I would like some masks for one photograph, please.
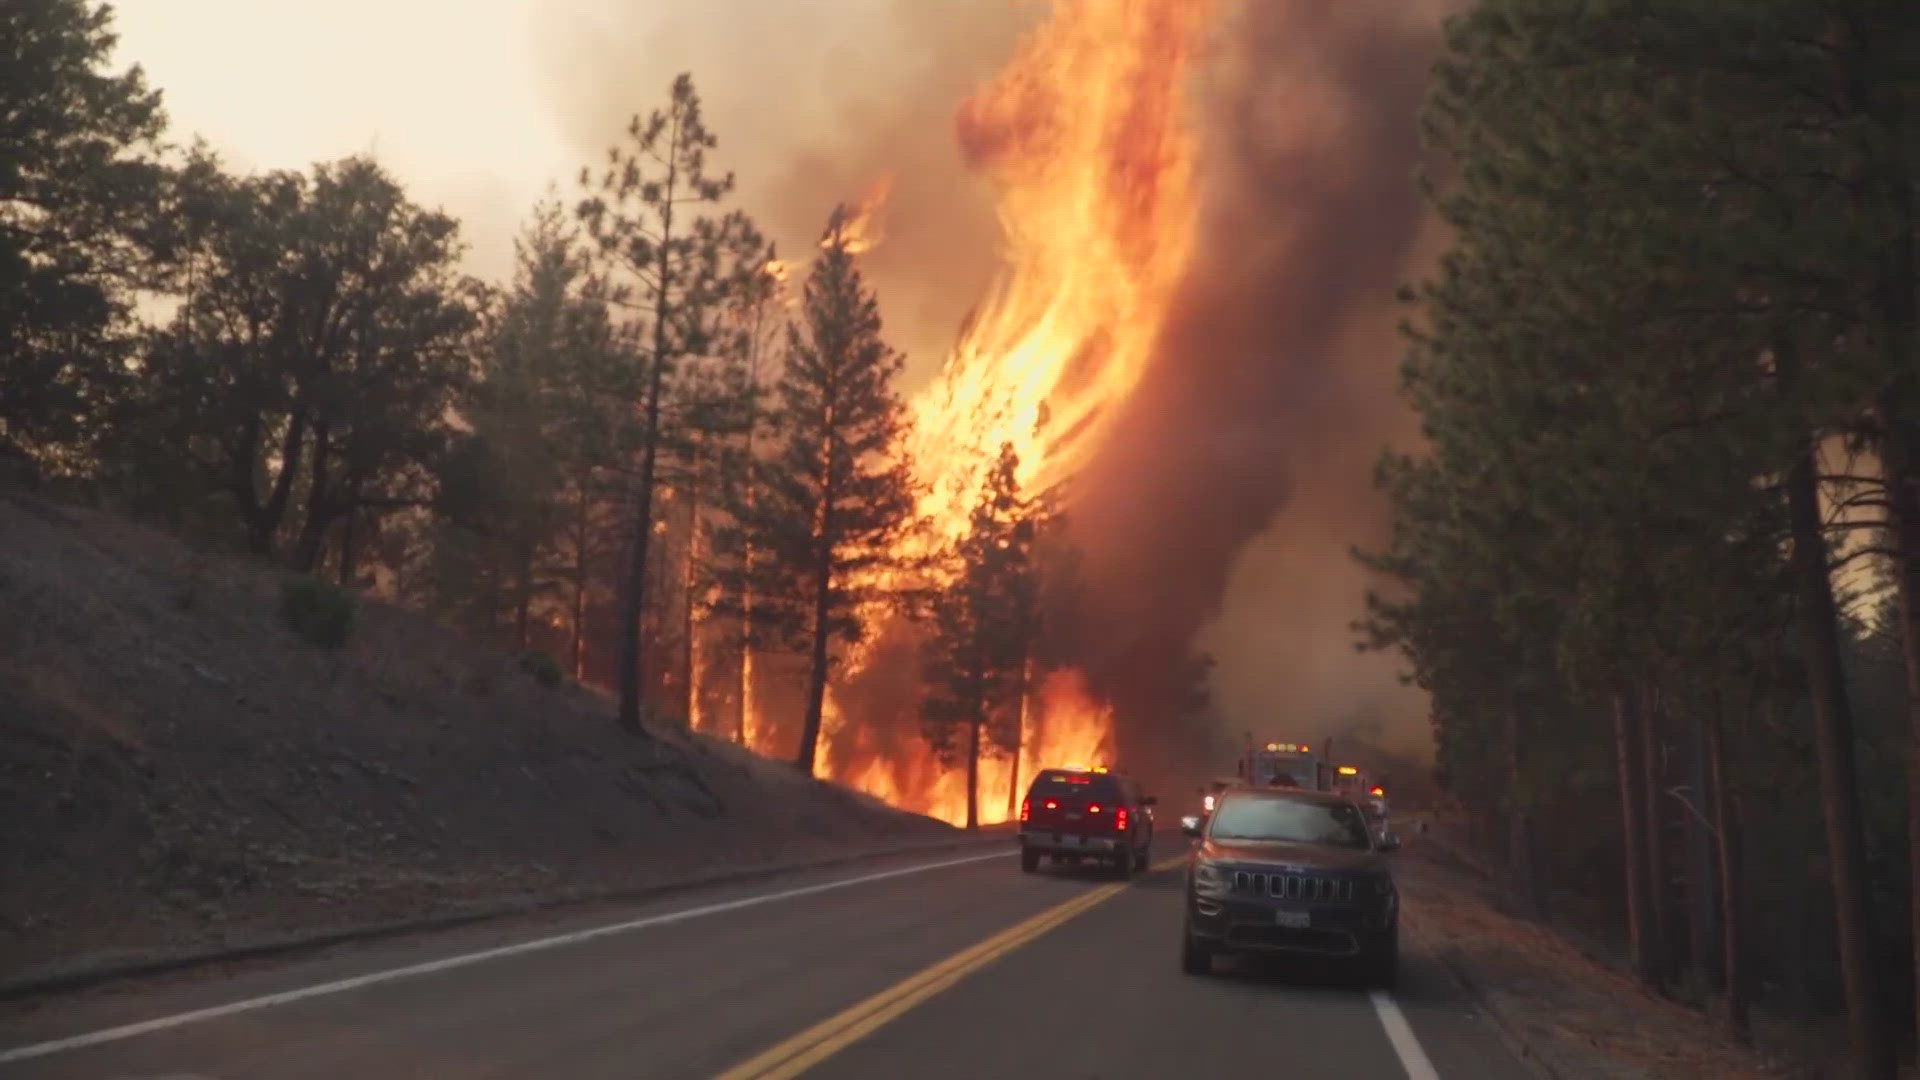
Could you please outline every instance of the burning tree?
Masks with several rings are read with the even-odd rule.
[[[719,394],[729,418],[711,448],[717,493],[711,511],[715,516],[703,577],[709,593],[702,612],[729,620],[731,632],[724,633],[717,665],[725,669],[727,687],[722,696],[730,700],[734,721],[731,736],[740,745],[757,746],[753,729],[755,554],[752,537],[741,530],[727,531],[738,519],[729,514],[751,515],[763,479],[770,377],[780,364],[779,346],[785,322],[779,317],[787,296],[787,264],[771,257],[765,267],[729,299],[726,321],[731,330],[728,350],[723,353]]]
[[[578,213],[608,263],[607,297],[631,311],[645,366],[640,445],[629,567],[620,620],[622,639],[619,661],[619,723],[628,731],[641,734],[642,618],[648,607],[647,583],[660,453],[664,439],[662,404],[670,368],[679,360],[710,349],[726,298],[756,276],[768,262],[766,244],[745,216],[735,211],[717,219],[697,215],[699,207],[712,207],[733,190],[733,176],[710,176],[704,157],[718,142],[703,125],[699,96],[685,73],[674,81],[668,106],[629,123],[630,147],[609,149],[609,164],[597,181],[583,169],[582,183],[598,190],[580,204]]]
[[[1032,505],[1021,497],[1017,475],[1019,460],[1011,443],[1005,443],[971,514],[970,531],[951,548],[956,577],[934,602],[934,634],[927,647],[924,670],[931,690],[921,707],[926,736],[941,764],[952,767],[963,759],[967,770],[967,828],[978,827],[979,766],[983,748],[997,755],[1016,755],[1020,746],[1027,667],[1037,623],[1037,579],[1033,557],[1035,523]]]
[[[813,774],[828,681],[839,647],[862,640],[867,616],[905,566],[903,546],[918,492],[903,445],[907,430],[906,407],[892,389],[905,358],[883,340],[877,303],[853,261],[860,225],[841,207],[833,213],[804,288],[801,323],[788,325],[787,359],[768,426],[776,440],[750,501],[730,507],[733,523],[715,537],[731,565],[723,576],[734,579],[728,593],[755,598],[749,615],[756,625],[808,653],[804,720],[795,761],[801,772]],[[752,551],[752,563],[742,566],[739,554]]]

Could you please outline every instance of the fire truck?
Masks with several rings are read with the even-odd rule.
[[[1238,774],[1243,782],[1251,786],[1260,787],[1279,785],[1319,791],[1331,790],[1330,768],[1323,754],[1314,750],[1308,743],[1270,742],[1259,746],[1250,745],[1239,763]]]
[[[1334,770],[1332,791],[1350,798],[1360,805],[1368,817],[1370,826],[1379,836],[1387,836],[1390,831],[1388,820],[1389,811],[1383,777],[1374,776],[1371,772],[1352,765],[1339,765]]]
[[[1376,776],[1369,770],[1347,764],[1337,764],[1332,758],[1332,740],[1328,739],[1324,747],[1318,750],[1308,743],[1272,742],[1261,745],[1250,744],[1238,764],[1237,773],[1241,782],[1253,786],[1271,786],[1276,783],[1308,790],[1334,792],[1377,805],[1384,810],[1385,778]]]

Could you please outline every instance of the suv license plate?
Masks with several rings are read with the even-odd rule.
[[[1079,846],[1082,838],[1076,835],[1062,835],[1056,834],[1056,842],[1068,847],[1075,847]]]
[[[1275,914],[1275,921],[1279,926],[1292,928],[1307,928],[1310,924],[1310,913],[1306,911],[1278,910]]]

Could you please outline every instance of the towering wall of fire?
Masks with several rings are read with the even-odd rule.
[[[812,237],[826,208],[886,178],[893,193],[882,245],[864,256],[897,338],[920,352],[913,457],[931,486],[922,509],[950,534],[964,523],[964,503],[1002,440],[1018,447],[1028,490],[1058,490],[1083,564],[1075,608],[1054,621],[1052,647],[1075,660],[1038,688],[1023,772],[1044,763],[1117,759],[1160,784],[1197,769],[1225,731],[1293,725],[1309,737],[1343,721],[1338,704],[1393,682],[1389,668],[1351,659],[1347,623],[1359,613],[1359,581],[1336,597],[1310,585],[1333,574],[1351,578],[1347,546],[1372,539],[1383,511],[1366,489],[1373,456],[1406,425],[1390,386],[1398,351],[1389,296],[1416,267],[1429,237],[1414,187],[1419,96],[1437,39],[1437,3],[1354,4],[1343,0],[1066,0],[1025,6],[873,0],[886,16],[823,50],[846,59],[871,49],[872,64],[804,70],[807,28],[783,23],[779,0],[724,0],[727,46],[738,55],[740,27],[785,26],[754,73],[732,70],[717,50],[711,78],[695,68],[752,211],[774,206],[774,232]],[[934,763],[920,738],[914,629],[891,622],[847,659],[832,694],[823,762],[830,775],[902,805],[956,819],[965,803],[959,775]],[[764,78],[860,80],[859,70],[888,83],[813,109],[823,129],[803,143],[734,143],[725,133],[770,126]],[[758,665],[750,731],[763,750],[785,753],[794,674],[770,656]],[[1214,682],[1229,710],[1201,731],[1179,726],[1196,637],[1218,656]],[[635,51],[696,64],[712,27],[633,28]],[[984,771],[983,817],[999,820],[1019,779],[1000,761]],[[1252,576],[1266,595],[1222,597],[1238,566],[1278,552],[1287,571]],[[587,96],[594,140],[630,101],[600,86]],[[967,312],[957,344],[923,347],[957,310]],[[610,50],[621,40],[602,26],[595,35]]]

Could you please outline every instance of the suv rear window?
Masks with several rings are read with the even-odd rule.
[[[1044,796],[1082,798],[1089,798],[1116,802],[1120,800],[1120,787],[1110,774],[1097,774],[1079,773],[1062,770],[1044,770],[1034,778],[1028,792],[1029,797]]]

